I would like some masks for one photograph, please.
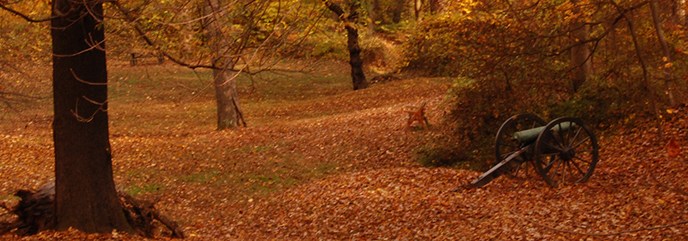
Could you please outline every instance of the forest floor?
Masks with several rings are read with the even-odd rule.
[[[315,78],[297,74],[284,74],[240,81],[240,93],[248,128],[215,132],[213,91],[206,79],[208,73],[195,73],[169,66],[143,68],[118,66],[111,69],[110,103],[111,135],[115,180],[119,189],[139,198],[154,201],[156,209],[178,222],[190,240],[312,240],[316,239],[473,240],[562,240],[585,239],[658,240],[688,240],[688,150],[669,158],[664,139],[658,137],[654,122],[640,121],[614,126],[600,137],[601,157],[591,180],[581,184],[550,189],[537,175],[524,179],[499,178],[482,189],[461,188],[482,173],[465,169],[424,167],[418,161],[418,152],[449,132],[443,122],[451,104],[446,94],[452,83],[449,79],[415,78],[374,85],[362,91],[350,91],[346,70],[334,68]],[[54,177],[49,101],[39,98],[35,103],[18,107],[19,112],[0,116],[0,202],[10,205],[18,201],[12,194],[18,189],[35,189]],[[88,235],[71,230],[60,232],[43,232],[23,240],[59,240],[90,239],[135,240],[139,237],[119,233]],[[688,108],[666,118],[662,129],[682,146],[688,144]],[[405,109],[427,102],[430,129],[407,128]],[[0,219],[10,219],[11,215],[0,212]],[[9,233],[0,239],[19,239]]]

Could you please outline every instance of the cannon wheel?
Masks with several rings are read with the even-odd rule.
[[[592,174],[598,161],[598,157],[599,147],[595,135],[584,124],[580,118],[562,117],[552,121],[545,126],[544,131],[540,133],[535,143],[534,156],[534,166],[537,171],[550,186],[555,187],[561,184],[574,183],[581,183],[587,181]]]
[[[504,122],[499,129],[496,135],[495,142],[495,163],[490,163],[493,165],[500,162],[512,154],[520,150],[524,145],[513,138],[513,134],[519,131],[525,130],[537,127],[543,126],[547,123],[541,118],[535,114],[527,113],[523,113],[511,117]],[[525,173],[521,164],[526,161],[524,157],[518,157],[518,159],[511,162],[507,169],[503,171],[510,177],[518,177],[520,173]]]

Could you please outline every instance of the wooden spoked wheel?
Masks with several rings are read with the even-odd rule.
[[[517,132],[546,125],[546,123],[543,119],[536,115],[529,113],[525,113],[523,114],[515,115],[506,120],[501,126],[496,134],[495,143],[495,163],[487,163],[491,166],[500,162],[531,143],[522,143],[516,140],[513,135]],[[525,165],[520,165],[524,162],[527,161],[529,157],[525,154],[521,155],[504,167],[503,172],[504,173],[511,177],[525,176]]]
[[[599,153],[599,147],[595,136],[584,124],[579,118],[563,117],[554,120],[547,124],[544,129],[539,135],[535,143],[534,158],[534,166],[537,171],[550,186],[555,187],[562,185],[579,183],[587,181],[591,176],[598,161]]]

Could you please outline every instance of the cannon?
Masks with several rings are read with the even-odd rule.
[[[535,172],[541,176],[548,185],[552,187],[585,182],[590,178],[599,159],[599,148],[596,137],[580,118],[570,117],[561,117],[546,123],[542,118],[530,113],[525,113],[510,117],[500,126],[495,139],[495,165],[470,183],[472,187],[482,187],[501,175],[506,175],[514,177],[525,174],[528,163],[532,165]]]

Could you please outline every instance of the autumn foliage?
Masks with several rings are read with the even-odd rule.
[[[496,131],[489,126],[497,126],[509,116],[524,112],[533,112],[550,119],[561,116],[581,117],[593,126],[602,130],[614,123],[632,120],[639,116],[659,117],[663,109],[685,102],[688,83],[684,79],[688,70],[686,64],[686,25],[679,19],[671,1],[663,1],[655,8],[647,1],[628,1],[621,3],[586,1],[520,1],[516,3],[480,1],[464,1],[448,5],[448,11],[429,17],[417,24],[406,45],[406,69],[436,76],[458,76],[452,92],[456,100],[452,116],[457,134],[466,138],[454,146],[478,158],[490,152],[489,145]],[[591,68],[586,72],[580,68],[580,49],[585,49],[583,59],[590,62]],[[674,50],[667,56],[660,43],[663,38]],[[657,27],[652,20],[656,11],[660,23]]]
[[[161,1],[107,2],[104,26],[107,36],[109,77],[107,107],[111,130],[109,137],[113,178],[130,222],[145,223],[144,236],[162,239],[182,233],[189,240],[574,240],[688,240],[688,106],[688,42],[685,1],[669,0],[598,1],[594,0],[442,1],[375,0],[367,1],[330,0],[345,7],[352,2],[359,10],[356,21],[344,22],[327,10],[322,1],[236,1],[215,11],[202,14],[201,1],[169,0]],[[0,230],[0,239],[51,240],[139,240],[143,237],[117,230],[102,234],[85,234],[77,230],[45,231],[24,238],[18,224],[25,213],[15,213],[25,195],[51,181],[55,170],[49,76],[50,54],[45,25],[31,24],[5,10],[0,12],[0,92]],[[534,172],[516,178],[500,177],[481,189],[466,186],[494,162],[494,137],[501,123],[512,115],[532,111],[547,120],[562,116],[580,117],[598,136],[601,157],[589,181],[551,188]],[[217,132],[213,121],[216,85],[208,81],[213,72],[210,54],[221,54],[229,61],[248,127]],[[364,90],[352,91],[345,47],[346,28],[360,32],[364,68],[382,79]],[[168,60],[162,65],[129,66],[129,51],[165,53]],[[1,2],[36,19],[45,14],[29,1]],[[217,22],[215,39],[209,42],[207,19]],[[210,49],[212,43],[226,44],[221,52]]]

